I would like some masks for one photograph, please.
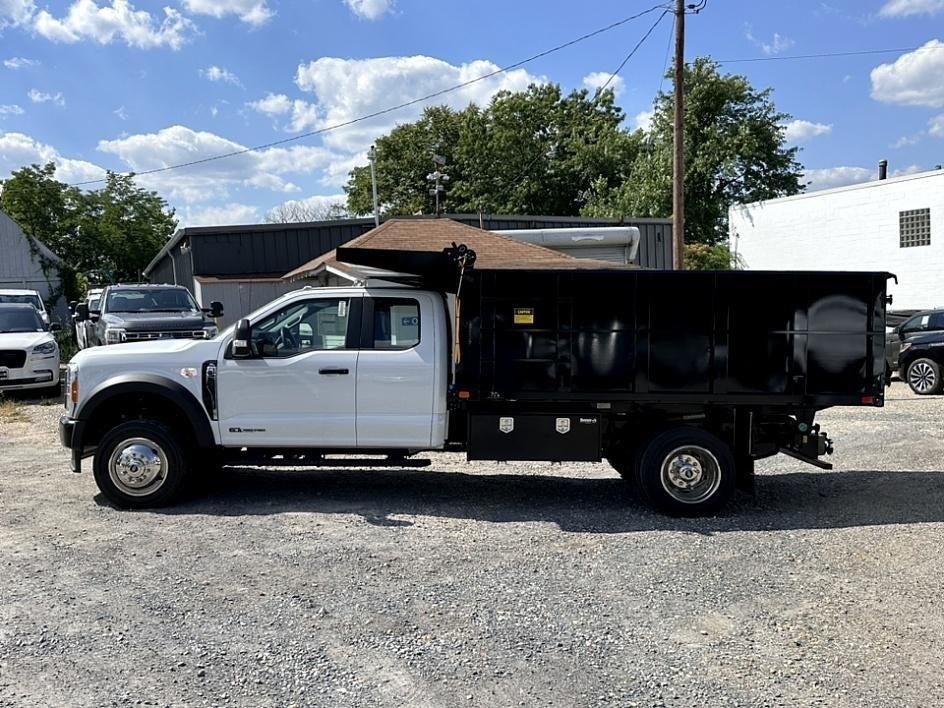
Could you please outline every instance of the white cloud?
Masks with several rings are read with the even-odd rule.
[[[15,170],[33,163],[44,164],[51,161],[57,164],[56,178],[67,183],[71,183],[103,178],[106,170],[87,161],[63,158],[54,147],[41,143],[22,133],[9,132],[0,134],[0,176],[5,177]]]
[[[2,61],[5,67],[12,70],[17,70],[30,67],[39,66],[40,61],[21,57],[12,57]]]
[[[386,57],[360,60],[326,57],[298,66],[295,80],[300,89],[313,93],[316,98],[314,111],[318,116],[313,127],[321,127],[343,123],[364,115],[475,79],[498,69],[494,63],[482,59],[457,66],[428,56]],[[363,151],[380,135],[388,132],[399,123],[417,120],[425,105],[444,104],[460,109],[472,103],[484,106],[500,90],[523,91],[530,83],[543,83],[545,78],[532,75],[521,68],[484,79],[458,90],[412,106],[324,134],[323,141],[329,147],[351,153]]]
[[[200,75],[210,81],[227,83],[242,88],[243,86],[240,80],[236,75],[225,68],[213,65],[205,69],[200,70]]]
[[[113,114],[121,120],[124,121],[128,119],[128,115],[123,104],[113,111]]]
[[[944,138],[944,114],[937,115],[929,120],[929,126],[928,133],[932,136],[942,138]]]
[[[136,10],[129,0],[112,0],[111,4],[100,6],[93,0],[76,0],[70,5],[65,17],[57,18],[44,9],[36,15],[33,26],[38,33],[51,41],[73,43],[83,40],[91,40],[103,45],[118,40],[124,41],[128,46],[145,49],[167,46],[175,50],[180,48],[196,30],[192,22],[174,8],[164,7],[164,17],[161,22],[145,10]]]
[[[0,0],[0,30],[10,26],[14,26],[26,25],[31,21],[36,9],[34,0]]]
[[[228,15],[235,15],[242,21],[254,27],[258,27],[269,21],[276,13],[268,6],[266,0],[182,0],[182,4],[190,13],[208,15],[217,18],[222,18]]]
[[[894,170],[890,173],[890,177],[897,177],[915,174],[925,171],[924,168],[917,164],[913,164],[902,168]]]
[[[893,63],[880,65],[871,71],[872,98],[885,103],[937,107],[944,107],[944,81],[940,80],[944,72],[944,42],[935,39],[928,42],[917,50],[902,55]]]
[[[28,95],[29,99],[34,103],[52,103],[60,107],[65,106],[65,100],[63,94],[60,92],[53,94],[40,91],[34,88],[29,90]]]
[[[933,15],[944,11],[944,0],[890,0],[879,10],[879,15],[885,17],[906,17],[916,15]]]
[[[804,173],[804,179],[809,183],[808,192],[866,182],[874,179],[876,175],[875,170],[859,167],[842,166],[833,168],[815,169],[807,169]]]
[[[890,146],[894,149],[900,149],[900,148],[912,146],[919,143],[923,137],[923,133],[920,132],[912,135],[902,136]]]
[[[375,20],[387,13],[391,11],[394,5],[394,0],[344,0],[345,5],[356,15],[364,19],[371,20]]]
[[[745,31],[745,37],[753,44],[762,50],[764,54],[769,56],[779,54],[795,45],[795,41],[785,36],[775,33],[770,41],[766,41],[758,38],[753,35],[751,26],[747,25]]]
[[[286,193],[298,191],[299,187],[285,178],[290,175],[311,174],[326,167],[334,157],[327,149],[315,146],[298,145],[285,148],[279,147],[240,154],[183,168],[138,177],[139,183],[158,190],[167,197],[192,203],[227,197],[231,188],[252,187]],[[153,133],[132,135],[113,140],[102,140],[97,147],[100,151],[116,155],[133,171],[138,173],[202,159],[216,155],[244,151],[246,146],[209,132],[193,130],[185,126],[175,125]]]
[[[785,131],[784,135],[787,141],[791,143],[803,143],[815,137],[831,134],[832,130],[832,125],[796,119],[789,122],[784,125]]]
[[[623,78],[617,75],[610,80],[611,72],[593,72],[583,77],[582,84],[592,92],[600,88],[609,81],[608,88],[613,90],[615,97],[621,96],[625,88],[625,82]]]
[[[634,129],[648,131],[651,129],[652,121],[654,117],[654,113],[653,109],[648,111],[643,111],[637,114],[633,119],[634,125]]]
[[[314,128],[318,125],[319,112],[317,106],[301,99],[291,99],[283,94],[274,94],[270,93],[265,98],[245,104],[253,110],[273,118],[286,116],[289,120],[281,128],[290,132],[300,132]]]
[[[187,206],[177,213],[180,227],[214,225],[253,224],[259,222],[259,210],[257,206],[232,202],[230,203],[194,208]]]
[[[23,108],[16,104],[0,104],[0,118],[5,117],[9,115],[21,115],[25,112]]]

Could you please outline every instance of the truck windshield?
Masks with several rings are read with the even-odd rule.
[[[108,292],[105,312],[195,312],[199,310],[189,292],[183,289],[122,289]]]
[[[19,308],[6,308],[0,307],[0,333],[15,333],[40,332],[45,330],[44,324],[35,309]]]
[[[43,309],[42,302],[38,295],[32,294],[0,294],[0,303],[15,304],[28,304],[39,310]]]

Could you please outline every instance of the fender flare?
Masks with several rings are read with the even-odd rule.
[[[146,394],[160,397],[170,402],[180,409],[186,417],[197,444],[201,448],[211,448],[216,445],[209,417],[202,405],[192,393],[179,383],[163,376],[152,374],[124,374],[110,378],[96,386],[88,397],[80,405],[72,416],[82,424],[75,431],[79,438],[73,442],[73,448],[82,450],[84,443],[82,439],[84,430],[98,412],[107,408],[108,402],[120,395],[129,394]]]

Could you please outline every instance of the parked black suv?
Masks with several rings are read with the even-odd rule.
[[[132,285],[115,285],[107,287],[101,297],[99,311],[90,310],[84,303],[76,306],[76,322],[88,321],[91,325],[87,330],[87,346],[107,345],[128,342],[161,339],[208,339],[217,335],[217,328],[212,319],[223,316],[223,305],[214,301],[209,308],[200,308],[187,289],[181,286],[169,285],[136,284]]]
[[[921,395],[940,394],[944,388],[944,309],[921,312],[912,316],[896,328],[889,336],[886,350],[890,369],[899,369],[901,379],[907,382],[914,392]]]

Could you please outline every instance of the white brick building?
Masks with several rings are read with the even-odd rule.
[[[913,310],[944,306],[944,169],[732,207],[729,213],[731,245],[747,268],[757,270],[865,270],[888,271],[897,275],[899,283],[890,282],[890,293],[894,295],[893,310]]]

